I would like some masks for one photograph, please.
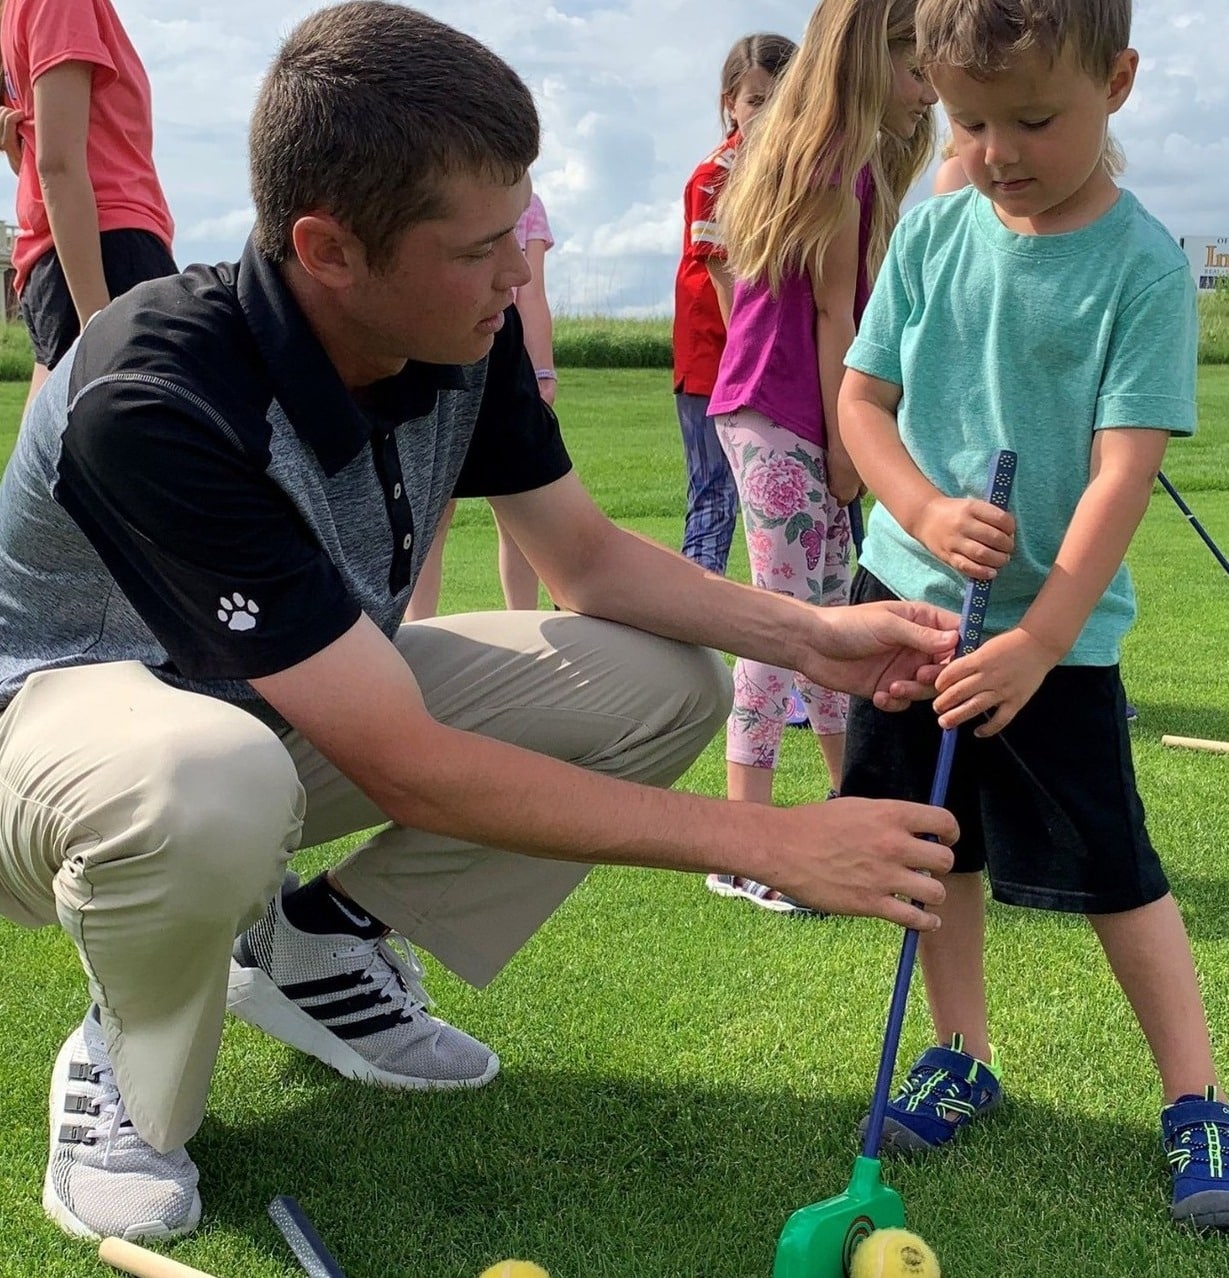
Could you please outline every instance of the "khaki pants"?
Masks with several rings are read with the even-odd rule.
[[[0,718],[0,913],[26,927],[59,924],[75,942],[102,1020],[121,1093],[138,1132],[161,1151],[183,1144],[200,1124],[221,1035],[231,940],[262,913],[295,850],[385,824],[338,868],[339,880],[358,903],[477,986],[489,982],[585,875],[584,865],[526,857],[387,824],[380,811],[297,733],[278,736],[240,708],[166,686],[137,662],[46,671],[31,677]],[[609,623],[565,613],[527,612],[460,615],[401,627],[396,641],[438,720],[619,777],[666,787],[684,772],[724,722],[730,695],[728,671],[716,654]]]

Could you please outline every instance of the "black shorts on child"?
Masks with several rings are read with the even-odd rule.
[[[1136,787],[1119,667],[1059,666],[1050,671],[1035,694],[1003,731],[983,740],[973,736],[974,723],[961,725],[945,804],[960,824],[960,837],[955,849],[955,872],[988,872],[994,898],[1008,904],[1068,912],[1095,914],[1125,912],[1163,897],[1169,891],[1166,877],[1147,833],[1143,806]],[[941,735],[932,704],[923,701],[900,713],[880,712],[870,701],[854,697],[849,708],[842,795],[928,801]],[[850,592],[853,604],[896,598],[875,577],[859,569]]]
[[[63,358],[80,332],[79,318],[57,254],[52,248],[34,263],[23,286],[20,301],[22,317],[29,331],[36,363],[52,368]],[[101,232],[100,242],[104,275],[110,297],[118,297],[139,283],[177,273],[177,267],[165,244],[151,232],[134,229],[119,229]]]

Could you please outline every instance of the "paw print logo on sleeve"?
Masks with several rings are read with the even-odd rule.
[[[248,631],[256,627],[260,607],[254,599],[247,598],[238,592],[234,592],[229,596],[222,595],[219,599],[219,606],[216,614],[219,621],[223,623],[232,631]]]

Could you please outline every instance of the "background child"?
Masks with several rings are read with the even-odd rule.
[[[553,353],[553,323],[544,283],[545,254],[554,243],[544,205],[535,192],[513,231],[533,273],[533,278],[515,291],[515,303],[523,325],[525,347],[534,366],[539,392],[543,400],[553,408],[557,384]],[[535,610],[539,602],[539,579],[527,559],[496,516],[499,574],[507,609]],[[433,617],[438,610],[445,543],[457,503],[451,500],[446,506],[417,580],[406,615],[407,621]]]
[[[761,109],[796,48],[795,42],[778,34],[760,33],[741,37],[730,50],[722,68],[719,106],[725,137],[718,147],[694,169],[683,196],[683,252],[676,276],[673,329],[674,391],[687,472],[688,492],[682,554],[711,571],[724,575],[735,526],[738,500],[734,480],[709,413],[709,402],[725,340],[733,286],[725,266],[725,256],[716,220],[716,204],[748,124]]]
[[[949,137],[942,147],[940,154],[940,163],[933,178],[932,195],[949,194],[968,185],[968,178],[962,166],[953,140]]]
[[[853,595],[855,602],[894,596],[958,604],[965,576],[994,579],[983,647],[941,673],[934,710],[942,727],[965,724],[948,795],[962,829],[939,930],[922,938],[920,953],[938,1043],[916,1062],[890,1108],[888,1142],[903,1149],[941,1146],[1001,1099],[999,1072],[989,1044],[983,961],[983,865],[1001,902],[1088,915],[1157,1062],[1167,1103],[1160,1120],[1173,1174],[1173,1216],[1202,1225],[1229,1225],[1229,1186],[1221,1150],[1229,1147],[1229,1107],[1220,1104],[1205,1018],[1185,928],[1147,834],[1134,776],[1118,662],[1120,641],[1134,617],[1134,599],[1123,556],[1147,505],[1169,435],[1194,430],[1197,327],[1192,280],[1182,251],[1130,193],[1118,190],[1103,156],[1107,123],[1131,92],[1139,57],[1129,42],[1130,0],[919,0],[919,51],[951,120],[957,155],[974,189],[925,202],[900,223],[855,344],[840,402],[840,426],[851,455],[877,498]],[[844,793],[915,798],[927,793],[939,742],[934,712],[907,713],[894,722],[859,699],[851,708]],[[1004,446],[1020,456],[1010,517],[980,500],[988,458]]]
[[[809,20],[802,43],[742,152],[717,210],[735,284],[727,341],[709,407],[738,485],[754,585],[828,606],[848,602],[850,531],[844,506],[858,494],[859,480],[836,432],[836,401],[845,359],[904,194],[928,162],[933,142],[933,90],[914,65],[914,0],[823,0]],[[847,699],[785,669],[741,659],[735,667],[735,697],[727,731],[728,797],[770,804],[775,765],[793,682],[803,697],[834,786],[841,776]],[[763,884],[715,874],[709,889],[786,912],[795,904]]]
[[[4,109],[0,116],[0,143],[17,177],[16,209],[19,233],[14,244],[15,287],[32,341],[35,364],[30,390],[31,399],[92,314],[139,282],[176,272],[171,250],[173,223],[154,168],[150,86],[144,69],[109,0],[4,0],[0,21],[0,53],[4,69]]]

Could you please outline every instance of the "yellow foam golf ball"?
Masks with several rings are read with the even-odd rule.
[[[940,1266],[934,1252],[918,1235],[902,1228],[888,1228],[872,1231],[854,1252],[850,1269],[850,1278],[940,1278]]]
[[[548,1271],[533,1262],[511,1259],[501,1261],[490,1267],[481,1274],[479,1278],[549,1278]]]

